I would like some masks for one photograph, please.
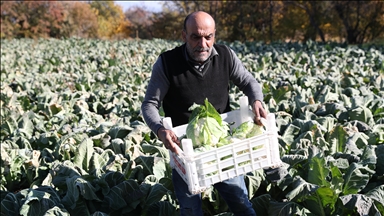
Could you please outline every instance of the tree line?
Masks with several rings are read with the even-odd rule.
[[[1,38],[63,38],[74,37],[108,39],[115,39],[138,38],[145,39],[160,38],[172,40],[180,40],[180,34],[185,16],[193,11],[202,10],[211,14],[216,21],[216,38],[225,41],[263,41],[267,43],[277,41],[293,42],[311,40],[325,42],[329,41],[344,42],[351,44],[360,44],[370,42],[377,42],[382,43],[384,39],[384,2],[371,0],[347,1],[309,1],[303,0],[285,1],[163,1],[162,12],[152,12],[142,7],[134,7],[125,11],[113,1],[1,1]]]

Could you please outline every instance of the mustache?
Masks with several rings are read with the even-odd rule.
[[[209,48],[196,48],[192,51],[197,52],[209,51],[211,49]]]

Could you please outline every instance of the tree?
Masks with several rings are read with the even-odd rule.
[[[305,30],[309,25],[309,21],[301,17],[305,17],[305,13],[302,9],[291,4],[287,4],[285,1],[282,9],[279,14],[281,17],[274,29],[274,39],[277,39],[285,41],[299,41],[304,39],[304,34]]]
[[[260,41],[271,42],[276,40],[293,41],[319,40],[323,42],[336,39],[340,42],[345,41],[351,44],[362,43],[377,40],[384,40],[384,2],[371,0],[337,1],[306,1],[302,0],[292,1],[285,0],[281,1],[214,1],[185,0],[181,1],[163,1],[163,12],[155,13],[150,12],[144,8],[137,7],[123,13],[122,8],[111,1],[1,1],[1,38],[19,38],[28,37],[32,38],[47,37],[52,37],[56,38],[77,36],[78,37],[111,39],[131,37],[150,39],[155,38],[161,38],[173,40],[179,40],[185,16],[194,11],[202,10],[208,12],[216,21],[216,39],[230,42],[236,40],[243,41]]]
[[[236,40],[243,41],[261,40],[266,41],[272,41],[273,32],[281,17],[279,13],[282,9],[282,5],[281,1],[219,1],[209,1],[205,4],[200,3],[200,1],[193,1],[198,3],[198,9],[201,9],[210,13],[216,21],[217,29],[217,38],[223,40],[232,41]]]
[[[66,21],[65,30],[70,38],[73,36],[85,38],[98,38],[98,27],[97,16],[95,12],[88,3],[75,1],[76,2],[66,2],[65,6],[68,12],[68,16]]]
[[[271,35],[273,29],[275,29],[281,17],[279,13],[282,9],[282,3],[278,1],[269,2],[261,1],[196,1],[172,1],[171,5],[165,4],[164,8],[169,10],[164,10],[161,14],[161,18],[155,18],[154,25],[158,25],[162,28],[154,28],[164,30],[164,28],[173,29],[173,31],[162,31],[166,33],[158,32],[161,34],[172,34],[181,30],[185,16],[194,11],[202,10],[208,12],[216,21],[216,38],[220,40],[231,41],[238,40],[242,41],[257,40],[263,40],[265,41],[272,40]],[[166,37],[169,39],[175,36],[171,35]],[[165,25],[166,22],[169,26]]]
[[[184,16],[185,10],[176,5],[180,2],[174,1],[165,1],[163,4],[163,12],[154,13],[152,17],[152,31],[153,37],[166,39],[173,40],[181,40],[181,33],[183,26],[183,22],[186,15]]]
[[[125,18],[131,23],[131,29],[133,30],[130,36],[134,38],[151,39],[153,38],[153,33],[150,27],[151,27],[153,23],[152,19],[153,13],[150,12],[143,8],[138,7],[134,7],[134,8],[128,10],[123,14],[125,14]]]
[[[92,8],[94,8],[96,12],[98,19],[98,36],[101,38],[108,38],[118,37],[116,38],[127,37],[129,34],[129,29],[130,23],[126,20],[123,12],[121,6],[117,5],[112,1],[92,1],[90,4]]]
[[[383,20],[384,6],[384,2],[380,1],[359,1],[338,1],[332,2],[334,8],[343,25],[346,36],[346,41],[351,44],[362,43],[376,38],[382,36],[384,31]]]
[[[15,37],[20,38],[27,37],[31,38],[48,37],[57,37],[60,33],[61,24],[65,21],[65,14],[60,4],[52,1],[13,1],[15,2],[1,1],[1,23],[2,37]]]
[[[14,33],[20,28],[17,23],[16,20],[17,16],[17,12],[15,11],[16,7],[16,2],[12,2],[6,1],[7,2],[1,1],[0,5],[1,17],[1,38],[10,38],[14,37]]]
[[[49,25],[49,36],[51,37],[58,38],[62,37],[64,33],[63,30],[63,25],[68,15],[68,11],[65,10],[64,3],[59,1],[49,1],[48,3],[47,1],[48,7],[48,14],[49,20],[48,18]]]
[[[181,33],[183,26],[184,17],[180,16],[179,12],[173,11],[166,11],[168,12],[156,13],[153,19],[153,34],[155,38],[160,38],[172,40],[181,40]]]
[[[322,42],[326,42],[325,41],[324,33],[320,27],[320,16],[324,16],[324,12],[323,8],[326,4],[326,2],[308,1],[288,1],[287,4],[292,4],[304,10],[308,16],[309,20],[309,22],[312,28],[307,28],[307,31],[304,40],[310,39],[315,40],[316,40],[316,36],[319,35],[321,39]]]

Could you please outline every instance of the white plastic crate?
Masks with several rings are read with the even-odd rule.
[[[191,139],[183,139],[182,144],[183,150],[178,149],[182,154],[178,155],[170,151],[170,161],[171,167],[177,171],[187,184],[191,193],[196,194],[202,192],[212,185],[219,182],[262,168],[273,167],[277,167],[282,165],[280,158],[277,134],[277,130],[274,114],[268,114],[264,125],[266,129],[263,134],[253,137],[235,142],[231,144],[227,145],[201,153],[194,153]],[[243,122],[253,120],[254,113],[249,109],[247,96],[245,96],[240,99],[240,109],[225,113],[221,115],[223,120],[231,124],[231,129],[237,127]],[[164,125],[167,129],[172,129],[178,137],[185,135],[187,124],[172,128],[171,119],[168,117],[163,119]]]

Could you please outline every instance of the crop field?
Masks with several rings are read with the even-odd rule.
[[[124,215],[163,216],[178,215],[180,208],[173,192],[168,151],[146,125],[139,111],[151,73],[152,66],[161,52],[182,44],[178,41],[168,41],[160,39],[108,41],[73,38],[60,40],[54,39],[17,39],[1,41],[1,92],[0,96],[1,144],[1,215],[81,215],[85,216]],[[238,42],[228,43],[218,41],[228,45],[236,52],[246,67],[263,86],[265,108],[276,115],[278,129],[281,159],[290,173],[279,181],[272,183],[261,170],[256,170],[244,176],[249,193],[249,197],[258,215],[384,215],[384,47],[377,45],[351,46],[333,43],[320,44],[312,41],[304,43],[279,43],[267,44],[252,42],[242,43]],[[202,194],[204,212],[208,215],[232,215],[213,186]],[[231,84],[230,90],[231,108],[239,109],[238,98],[244,94]]]

